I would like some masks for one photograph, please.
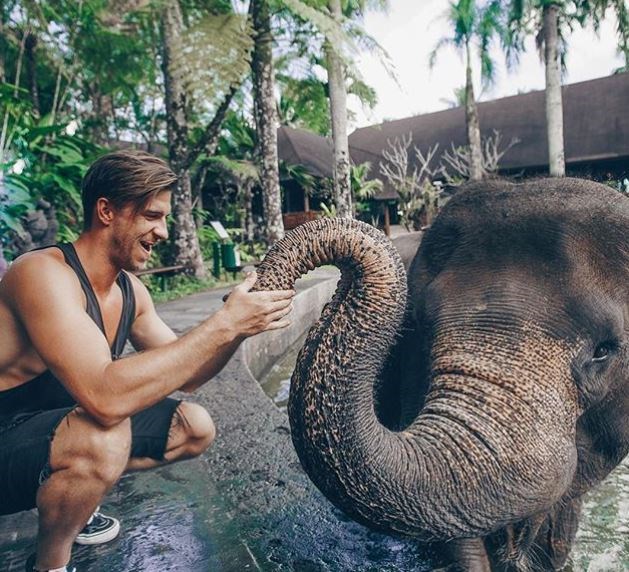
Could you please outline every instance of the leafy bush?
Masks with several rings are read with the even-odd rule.
[[[65,125],[47,125],[47,117],[32,125],[27,115],[13,128],[11,152],[13,159],[10,164],[2,165],[4,173],[4,192],[0,194],[0,233],[3,238],[3,247],[8,248],[10,258],[20,254],[20,247],[29,230],[24,217],[30,212],[34,211],[42,200],[53,208],[59,225],[57,237],[61,241],[75,240],[82,226],[82,212],[80,187],[83,176],[96,156],[102,153],[102,149],[77,136],[64,134]]]

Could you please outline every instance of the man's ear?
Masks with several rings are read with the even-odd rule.
[[[105,226],[109,226],[114,218],[114,208],[110,201],[107,198],[101,197],[97,199],[95,207],[95,212],[96,216],[101,224]]]

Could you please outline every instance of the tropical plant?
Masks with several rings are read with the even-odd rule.
[[[457,0],[451,2],[448,10],[445,16],[453,31],[451,36],[442,38],[437,44],[431,53],[429,61],[431,69],[435,65],[438,52],[446,46],[453,46],[460,52],[464,54],[466,79],[465,88],[465,99],[467,138],[470,151],[470,167],[469,178],[476,181],[483,177],[482,152],[480,129],[476,99],[474,95],[472,61],[474,43],[479,54],[481,66],[481,76],[485,87],[491,84],[494,78],[494,63],[490,55],[490,49],[493,39],[497,38],[502,32],[502,25],[500,17],[500,0],[492,0],[481,6],[478,0]]]
[[[221,124],[247,68],[242,62],[248,62],[251,43],[241,38],[248,38],[246,20],[230,14],[209,15],[193,26],[185,26],[179,0],[167,0],[162,10],[160,24],[163,50],[162,59],[167,117],[169,156],[171,165],[178,176],[178,187],[173,200],[173,215],[176,223],[173,238],[177,263],[192,266],[197,277],[205,276],[205,269],[198,241],[192,209],[192,193],[190,169],[202,152],[211,155],[217,147]],[[194,144],[190,139],[190,108],[199,89],[211,83],[215,93],[222,88],[223,97],[213,116],[203,129]],[[217,68],[225,70],[222,75],[201,73],[198,54],[205,54],[217,63]],[[220,38],[216,38],[219,27],[222,31]],[[206,58],[200,59],[207,65]]]
[[[563,110],[561,84],[561,73],[565,65],[565,58],[567,51],[567,34],[576,25],[585,21],[577,9],[577,0],[506,0],[508,11],[508,23],[504,36],[504,40],[509,66],[517,63],[519,54],[524,50],[524,40],[529,35],[535,36],[537,46],[545,66],[545,100],[550,176],[565,176],[565,160],[563,126]]]
[[[471,165],[471,160],[469,147],[457,147],[452,143],[450,149],[445,149],[441,156],[441,172],[446,182],[450,185],[457,185],[470,179]],[[514,146],[521,141],[517,138],[512,138],[508,143],[504,143],[500,132],[493,129],[493,133],[482,141],[482,158],[483,172],[487,175],[492,175],[498,172],[500,162],[503,156]]]
[[[626,0],[577,0],[578,10],[582,24],[592,23],[597,32],[601,23],[610,11],[616,18],[616,32],[618,39],[618,52],[624,56],[624,66],[616,70],[616,73],[625,72],[629,70],[629,5]]]
[[[83,219],[80,189],[81,181],[89,165],[102,150],[79,136],[66,134],[66,126],[41,125],[43,119],[36,123],[15,128],[12,144],[15,162],[9,167],[5,164],[4,184],[5,194],[3,207],[0,211],[0,229],[4,247],[10,251],[10,258],[36,246],[48,244],[57,240],[73,240],[77,235]]]
[[[365,162],[358,165],[352,165],[350,171],[350,176],[352,192],[353,196],[359,201],[364,201],[372,198],[383,189],[383,185],[382,181],[376,178],[369,178],[372,166],[371,162]]]
[[[338,217],[351,217],[353,213],[350,174],[350,162],[347,126],[347,100],[346,77],[344,69],[342,55],[337,51],[342,44],[338,41],[333,43],[332,39],[328,39],[325,43],[326,63],[328,78],[328,90],[330,106],[334,159],[333,164],[334,198]],[[328,0],[327,8],[335,24],[340,28],[342,21],[342,13],[341,0]]]
[[[254,32],[254,45],[252,61],[252,70],[254,94],[254,111],[258,140],[258,159],[261,178],[265,229],[265,238],[269,244],[284,237],[284,230],[281,206],[281,194],[279,180],[279,166],[277,150],[277,132],[278,124],[274,90],[274,76],[272,46],[273,39],[271,31],[271,14],[268,0],[251,0],[249,11]]]
[[[375,92],[364,84],[352,63],[351,55],[357,52],[359,48],[379,52],[385,58],[384,53],[375,41],[362,30],[359,22],[367,10],[386,7],[385,0],[282,0],[278,3],[286,8],[280,12],[283,22],[289,22],[288,26],[294,34],[290,44],[297,47],[297,61],[307,60],[301,67],[308,70],[302,79],[306,88],[310,88],[318,104],[323,93],[327,101],[325,107],[320,104],[315,112],[311,112],[313,105],[305,102],[303,94],[295,98],[300,105],[290,106],[288,89],[280,106],[288,122],[293,120],[292,111],[306,108],[315,125],[315,131],[324,135],[332,135],[334,153],[333,172],[333,197],[339,216],[352,216],[352,201],[350,175],[350,162],[347,133],[347,124],[349,113],[347,107],[347,94],[354,94],[364,103],[371,106],[375,105]],[[323,84],[313,71],[318,66],[326,69],[328,82]],[[322,112],[329,108],[328,126],[325,130],[322,125]],[[284,67],[295,66],[295,59],[283,58],[282,63]],[[300,118],[302,127],[304,116],[303,112]]]
[[[370,162],[365,162],[359,165],[351,165],[350,172],[350,178],[353,200],[353,205],[355,210],[354,215],[356,218],[370,222],[373,226],[377,226],[378,215],[375,211],[379,210],[379,205],[375,205],[372,199],[383,189],[383,183],[380,179],[374,178],[369,178],[372,165]]]

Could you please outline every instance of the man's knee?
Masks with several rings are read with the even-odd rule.
[[[186,448],[189,455],[196,456],[201,454],[209,447],[216,437],[216,429],[212,419],[206,409],[196,403],[186,402],[181,402],[175,412],[175,418],[174,423],[178,423],[185,432],[186,436]]]
[[[52,443],[50,464],[53,471],[62,468],[71,468],[83,474],[90,479],[97,479],[108,484],[113,484],[119,479],[126,466],[129,457],[131,441],[131,426],[129,418],[112,427],[103,427],[91,418],[81,409],[78,408],[72,412],[60,423]]]

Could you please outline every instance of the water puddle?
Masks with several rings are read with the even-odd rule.
[[[574,548],[572,553],[571,562],[565,571],[578,572],[629,572],[629,456],[602,484],[587,496]],[[261,385],[266,394],[271,398],[280,410],[286,411],[290,384],[290,378],[294,369],[298,353],[304,343],[305,333],[261,381]]]
[[[289,393],[290,381],[296,362],[298,353],[305,341],[307,335],[307,331],[299,338],[282,358],[276,362],[271,369],[260,382],[263,389],[281,411],[286,411]]]

